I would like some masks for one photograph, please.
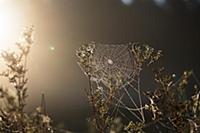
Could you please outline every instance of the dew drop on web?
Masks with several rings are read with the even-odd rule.
[[[107,61],[109,65],[112,65],[113,63],[114,62],[110,59],[107,60]]]

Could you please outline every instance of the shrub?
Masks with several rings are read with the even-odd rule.
[[[199,88],[198,87],[199,83],[195,77],[193,71],[185,71],[181,77],[177,78],[175,74],[168,74],[163,67],[159,68],[154,68],[153,75],[156,86],[154,90],[150,91],[141,88],[141,73],[145,67],[151,67],[151,64],[157,62],[162,55],[160,50],[156,50],[148,45],[140,43],[116,44],[98,44],[93,42],[91,43],[82,45],[77,51],[78,63],[81,68],[89,80],[89,89],[86,89],[86,93],[92,110],[92,116],[90,119],[98,133],[119,133],[123,132],[132,133],[155,132],[175,132],[186,133],[199,132],[200,116],[199,114],[200,110]],[[192,76],[196,83],[193,88],[189,83]],[[146,98],[148,101],[144,102]]]
[[[0,111],[0,132],[7,133],[52,133],[53,129],[51,125],[52,120],[51,119],[48,115],[45,110],[45,106],[39,106],[36,110],[36,111],[31,114],[28,114],[24,112],[24,107],[26,106],[27,90],[27,86],[28,78],[26,77],[27,69],[27,57],[30,51],[31,47],[33,43],[33,27],[26,27],[28,28],[24,31],[21,39],[20,42],[16,43],[17,49],[18,50],[8,51],[4,51],[1,55],[4,61],[6,66],[6,70],[5,71],[1,73],[1,76],[7,79],[12,87],[8,89],[6,89],[2,87],[0,89],[0,97],[3,101],[3,106],[1,106]],[[42,96],[43,98],[43,102],[44,100],[44,96]]]

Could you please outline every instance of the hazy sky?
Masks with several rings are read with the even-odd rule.
[[[0,0],[0,20],[2,20],[2,12],[9,14],[8,21],[4,23],[0,21],[0,30],[3,28],[4,33],[0,32],[0,40],[1,44],[14,42],[18,37],[24,26],[32,24],[35,26],[36,34],[35,38],[36,42],[32,49],[29,59],[29,89],[28,110],[30,111],[40,104],[41,93],[45,93],[48,107],[48,112],[58,121],[65,122],[67,128],[75,130],[79,130],[76,125],[82,129],[85,127],[85,120],[88,115],[88,109],[87,100],[83,91],[87,86],[87,82],[86,78],[82,73],[76,63],[75,51],[82,43],[86,42],[95,41],[101,43],[117,43],[141,41],[146,42],[158,49],[162,49],[165,56],[163,62],[171,72],[177,72],[178,74],[185,69],[194,69],[200,79],[200,65],[199,61],[200,53],[200,0],[195,0],[185,3],[181,0],[92,0],[4,0]],[[5,33],[11,36],[8,38],[3,37]],[[8,27],[2,26],[5,23]]]

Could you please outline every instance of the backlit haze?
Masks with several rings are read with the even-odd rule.
[[[0,51],[8,49],[12,49],[14,44],[18,39],[25,26],[34,25],[35,31],[35,42],[30,52],[28,66],[29,70],[28,74],[29,80],[28,102],[27,111],[31,111],[40,104],[41,94],[44,93],[46,97],[47,109],[50,115],[52,116],[56,123],[60,122],[64,123],[67,129],[78,131],[83,131],[86,127],[86,120],[89,115],[89,109],[84,90],[87,86],[87,79],[79,68],[76,62],[75,50],[83,43],[93,41],[100,43],[113,43],[134,42],[139,41],[146,42],[157,49],[162,49],[165,56],[162,61],[167,67],[169,71],[179,74],[184,70],[192,69],[196,72],[198,77],[200,77],[200,62],[199,64],[200,51],[200,0],[190,0],[194,2],[178,0],[0,0]],[[0,70],[4,70],[0,61]],[[145,80],[148,84],[148,77],[144,77]],[[2,80],[0,86],[6,82]]]

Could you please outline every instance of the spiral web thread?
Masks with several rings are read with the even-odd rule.
[[[114,96],[114,102],[112,103],[114,107],[113,112],[113,114],[117,115],[120,114],[128,119],[131,119],[125,116],[132,116],[141,122],[144,123],[145,121],[143,109],[144,109],[142,102],[140,90],[140,80],[139,75],[140,71],[138,68],[135,57],[131,49],[133,44],[95,44],[94,51],[91,58],[90,63],[92,67],[94,67],[95,72],[91,76],[92,80],[96,82],[100,89],[105,99],[106,97],[107,99],[108,93],[106,87],[109,88],[109,84],[108,79],[110,77],[117,78],[120,74],[120,76],[123,81],[118,87],[119,91],[118,95]],[[104,87],[101,87],[103,83]],[[81,69],[84,71],[84,68]],[[123,112],[125,111],[126,113]]]

